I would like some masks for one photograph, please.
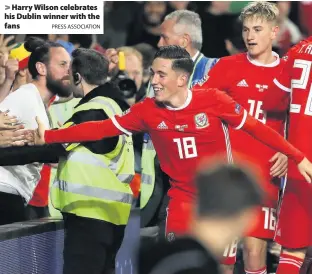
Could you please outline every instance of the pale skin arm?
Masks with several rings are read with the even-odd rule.
[[[5,78],[4,82],[0,87],[0,102],[1,102],[10,94],[11,88],[16,76],[17,71],[18,73],[19,66],[18,61],[13,59],[10,59],[6,62],[5,67]]]
[[[4,39],[4,35],[2,33],[0,36],[0,84],[1,86],[4,82],[6,77],[5,66],[8,60],[10,50],[14,48],[17,44],[16,43],[10,46],[7,45],[14,39],[14,36],[10,36]]]

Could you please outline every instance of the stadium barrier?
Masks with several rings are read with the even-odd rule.
[[[62,219],[52,218],[46,218],[44,219],[36,220],[0,226],[0,274],[62,274],[63,260],[64,225]],[[140,225],[140,213],[139,209],[133,209],[131,213],[130,219],[126,229],[125,237],[120,250],[117,255],[116,266],[116,274],[136,274],[137,265],[135,257],[140,237],[139,235]]]

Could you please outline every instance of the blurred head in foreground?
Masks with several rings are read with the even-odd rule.
[[[197,201],[195,214],[192,226],[192,234],[208,247],[211,252],[218,257],[222,255],[227,245],[232,242],[235,238],[243,235],[250,228],[250,224],[254,215],[256,207],[261,204],[263,197],[263,192],[258,183],[257,176],[248,169],[244,167],[231,164],[220,164],[211,169],[211,162],[209,165],[205,164],[201,165],[195,177],[195,181],[198,191]]]

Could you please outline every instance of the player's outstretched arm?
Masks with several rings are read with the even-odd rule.
[[[122,116],[114,116],[110,119],[108,119],[101,121],[88,122],[77,125],[72,126],[68,128],[55,130],[46,130],[41,122],[37,120],[38,124],[38,129],[34,131],[29,131],[27,136],[28,142],[34,144],[38,145],[56,143],[73,143],[80,142],[97,141],[106,138],[124,134],[131,135],[131,132],[139,132],[145,130],[145,125],[139,115],[140,111],[140,106],[137,107],[133,106],[130,111],[126,114]]]
[[[123,134],[124,133],[120,130],[113,124],[112,119],[108,119],[103,121],[95,122],[88,122],[62,129],[52,130],[46,130],[42,122],[37,118],[36,119],[39,127],[35,130],[29,130],[27,136],[28,143],[32,145],[40,145],[52,143],[69,143],[91,141],[97,141],[107,137],[111,137]]]
[[[242,127],[242,129],[263,143],[267,145],[275,150],[280,152],[286,155],[297,163],[299,171],[306,180],[311,184],[312,172],[312,165],[310,161],[306,158],[305,158],[304,154],[288,142],[278,133],[269,127],[263,124],[257,120],[252,117],[248,115],[246,121]]]
[[[304,154],[293,146],[288,142],[278,133],[269,127],[265,125],[248,114],[246,110],[225,93],[221,91],[215,90],[210,91],[211,99],[216,101],[216,110],[220,118],[236,129],[241,129],[243,130],[261,142],[265,144],[275,150],[285,155],[289,158],[293,160],[297,163],[300,173],[304,176],[307,181],[311,183],[312,173],[312,164],[305,158]]]

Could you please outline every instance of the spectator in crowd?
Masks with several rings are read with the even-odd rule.
[[[223,57],[229,55],[229,53],[226,48],[226,40],[231,38],[234,32],[233,28],[238,17],[238,14],[232,14],[229,12],[230,6],[230,1],[212,1],[205,5],[205,9],[199,9],[198,12],[201,16],[203,29],[203,44],[202,51],[206,56],[215,57]]]
[[[71,91],[67,85],[69,78],[68,72],[70,61],[70,56],[61,45],[53,42],[46,41],[36,38],[31,38],[24,43],[26,51],[31,52],[28,64],[29,71],[33,79],[31,83],[22,86],[18,89],[10,94],[1,102],[0,107],[2,111],[9,109],[12,114],[16,115],[18,120],[28,129],[36,127],[35,116],[40,117],[45,125],[49,128],[49,120],[46,110],[50,101],[54,95],[58,94],[66,97]],[[35,188],[40,178],[40,174],[42,165],[34,163],[26,165],[16,165],[0,167],[0,185],[1,205],[0,224],[6,224],[14,222],[26,220],[27,218],[25,208],[32,196]],[[0,156],[5,157],[5,150],[3,150]]]
[[[165,273],[170,274],[190,273],[203,274],[209,273],[214,274],[221,273],[218,261],[221,259],[226,246],[232,241],[233,237],[242,235],[249,227],[256,207],[261,203],[263,195],[254,174],[252,174],[244,168],[232,165],[221,165],[211,169],[211,163],[208,165],[203,165],[197,173],[195,179],[198,194],[194,217],[191,227],[191,232],[187,235],[178,238],[173,242],[159,242],[153,246],[148,246],[140,250],[139,257],[139,274]]]
[[[64,34],[60,35],[55,35],[54,39],[52,40],[62,45],[68,52],[70,54],[77,48],[81,47],[86,48],[90,48],[92,44],[92,35],[82,34]]]
[[[136,49],[142,54],[143,58],[143,83],[145,86],[149,82],[150,76],[150,69],[156,50],[150,45],[145,43],[141,43],[134,46],[135,50]]]
[[[145,97],[146,93],[146,89],[144,85],[143,84],[143,57],[141,53],[136,49],[133,47],[121,47],[117,49],[117,52],[124,52],[125,56],[125,73],[126,71],[128,77],[135,82],[137,92],[135,93],[133,98],[131,98],[127,99],[127,101],[130,106],[144,97]]]
[[[133,21],[137,20],[138,12],[143,4],[142,2],[132,1],[104,1],[104,34],[98,34],[97,39],[100,45],[105,48],[115,48],[120,47],[126,45],[126,42],[128,34],[128,30]],[[139,25],[136,27],[140,27]]]
[[[188,10],[196,12],[197,10],[197,5],[193,2],[195,1],[168,1],[167,14],[168,12],[168,14],[177,10]]]
[[[291,3],[288,1],[277,1],[276,3],[279,10],[278,22],[279,30],[276,40],[274,42],[273,46],[277,49],[280,56],[281,56],[285,55],[288,50],[294,45],[298,43],[303,38],[298,27],[288,18],[291,7]]]
[[[311,36],[312,34],[312,15],[311,17],[312,11],[312,2],[310,1],[301,1],[297,4],[299,4],[299,20],[301,28],[303,32],[306,36]]]
[[[160,26],[166,14],[167,10],[167,3],[163,1],[146,1],[148,2],[143,2],[142,6],[137,15],[137,18],[132,23],[129,28],[128,32],[128,36],[126,44],[131,46],[142,42],[147,43],[151,45],[155,48],[157,48],[157,43],[159,39],[160,33]]]

